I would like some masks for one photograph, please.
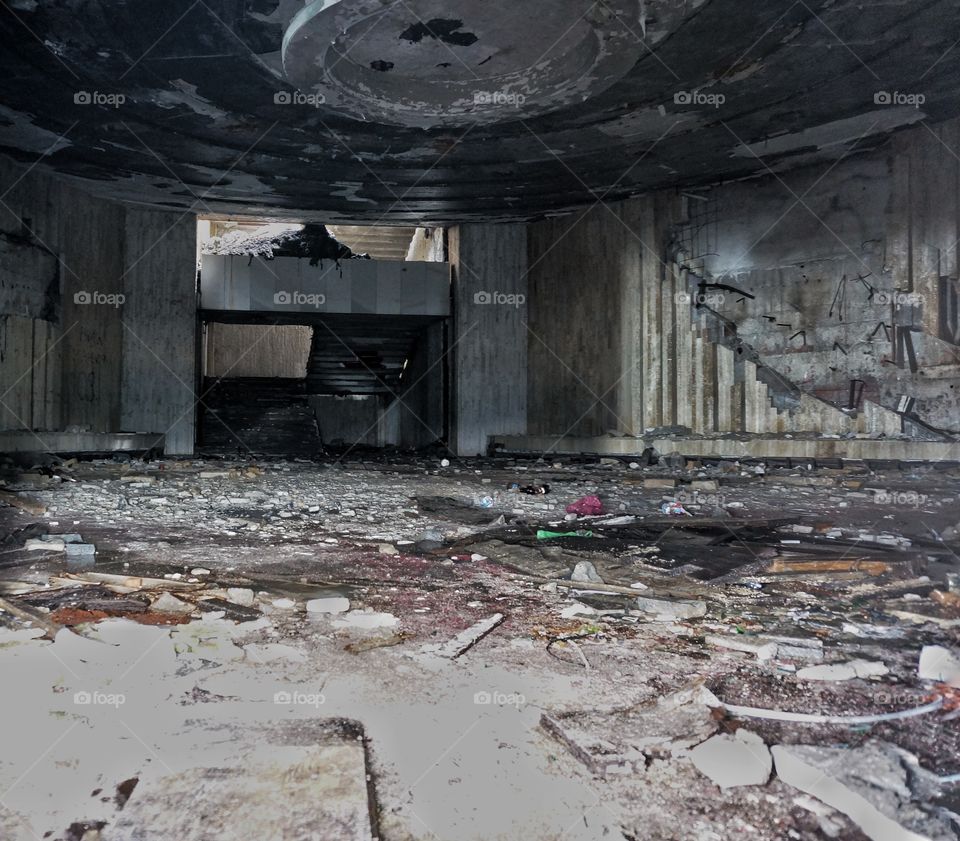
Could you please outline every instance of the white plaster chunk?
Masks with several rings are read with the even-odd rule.
[[[227,588],[227,600],[238,605],[248,607],[252,607],[254,604],[255,595],[252,589],[245,588]]]
[[[65,542],[61,539],[52,539],[48,540],[32,539],[28,539],[24,545],[24,549],[28,551],[54,551],[61,552],[65,551]]]
[[[749,785],[765,785],[769,779],[772,769],[772,758],[766,745],[757,734],[741,729],[733,735],[717,735],[700,744],[691,751],[691,759],[698,770],[722,788]]]
[[[581,561],[576,564],[571,575],[571,580],[577,582],[582,582],[603,583],[603,580],[592,563],[588,561]]]
[[[960,688],[960,659],[953,653],[943,646],[924,646],[920,655],[918,675],[921,679],[945,683],[953,687]]]
[[[151,608],[155,611],[163,613],[180,614],[186,614],[191,613],[194,609],[192,605],[181,600],[169,593],[164,592],[152,603]]]

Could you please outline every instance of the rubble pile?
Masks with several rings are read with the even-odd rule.
[[[0,758],[0,786],[20,793],[0,800],[0,836],[118,841],[157,816],[157,805],[194,787],[221,807],[243,790],[259,805],[247,820],[294,838],[304,817],[293,801],[263,797],[262,781],[277,777],[344,793],[321,818],[351,827],[328,837],[434,838],[529,837],[626,838],[706,838],[953,838],[960,829],[960,560],[955,553],[960,472],[952,466],[663,463],[484,459],[464,463],[398,456],[322,462],[87,461],[10,472],[3,491],[0,593],[0,667],[13,691],[6,735],[19,747]],[[351,755],[338,740],[355,732],[367,751]],[[356,784],[356,767],[367,767],[375,797]],[[320,721],[328,728],[319,742],[304,735]],[[478,807],[493,817],[480,827],[472,820]],[[75,792],[53,801],[44,791]]]

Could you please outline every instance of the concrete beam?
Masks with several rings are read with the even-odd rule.
[[[163,446],[163,436],[158,434],[106,433],[80,432],[35,432],[0,432],[0,452],[36,452],[69,454],[78,453],[140,452]]]
[[[426,315],[445,316],[449,314],[449,268],[445,263],[404,261],[348,260],[337,263],[328,260],[318,266],[311,266],[308,260],[294,257],[278,257],[269,262],[234,256],[203,255],[201,262],[201,308],[205,310],[329,314]]]

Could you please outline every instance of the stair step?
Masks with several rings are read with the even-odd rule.
[[[308,457],[318,454],[322,449],[315,416],[309,404],[304,381],[251,378],[233,378],[206,382],[202,399],[200,422],[202,451],[214,453],[250,452],[257,455],[295,456]]]

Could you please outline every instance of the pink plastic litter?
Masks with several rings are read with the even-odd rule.
[[[583,497],[567,506],[565,512],[585,516],[590,515],[594,516],[604,514],[603,504],[599,498],[591,495]]]

